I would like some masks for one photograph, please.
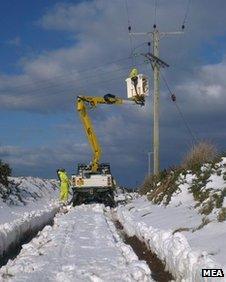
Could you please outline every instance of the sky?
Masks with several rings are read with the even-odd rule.
[[[0,1],[0,34],[0,159],[9,163],[13,170],[13,175],[27,175],[51,178],[56,176],[56,169],[63,166],[71,174],[75,173],[77,164],[81,162],[90,162],[92,154],[76,110],[75,105],[77,95],[104,96],[107,92],[126,99],[126,87],[125,80],[133,66],[149,77],[150,91],[145,107],[131,105],[113,106],[103,105],[90,112],[96,132],[102,147],[102,162],[110,162],[113,174],[120,185],[132,187],[139,185],[148,173],[148,152],[152,152],[153,98],[153,74],[150,66],[139,53],[149,52],[147,42],[151,41],[152,52],[152,40],[150,35],[132,36],[132,50],[138,55],[131,59],[131,47],[128,32],[128,21],[134,32],[151,32],[155,22],[159,31],[180,31],[185,17],[185,34],[162,37],[160,43],[160,58],[168,63],[171,67],[161,70],[172,92],[176,94],[178,105],[196,140],[209,140],[221,151],[226,151],[225,105],[226,101],[226,19],[225,14],[226,4],[224,0],[209,1],[205,0],[158,0],[155,13],[155,0],[117,0],[71,1],[41,0],[37,1],[23,0]],[[160,156],[162,169],[180,164],[187,151],[191,148],[193,139],[173,102],[163,80],[161,78],[160,111]],[[190,6],[186,17],[186,7],[190,1]]]

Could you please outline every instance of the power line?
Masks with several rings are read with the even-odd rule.
[[[166,87],[171,95],[171,98],[174,103],[174,106],[175,104],[177,110],[181,117],[188,132],[192,138],[195,144],[196,142],[197,144],[197,138],[190,127],[181,110],[176,100],[176,97],[174,93],[172,92],[166,79],[162,72],[160,71],[161,76],[164,82]]]
[[[18,88],[19,87],[14,86],[9,88],[10,91],[17,90],[25,92],[29,92],[30,93],[39,91],[43,90],[52,89],[58,87],[60,83],[71,83],[75,82],[80,83],[88,80],[89,82],[93,79],[95,80],[96,78],[105,76],[104,78],[108,77],[109,74],[110,76],[113,72],[114,73],[127,69],[127,67],[120,67],[122,68],[118,68],[112,71],[108,71],[103,74],[100,74],[96,73],[92,75],[88,74],[90,75],[82,76],[81,78],[73,79],[61,80],[57,80],[57,83],[52,82],[51,84],[47,84],[46,86],[37,88],[37,86],[34,90],[30,90],[22,87],[21,86],[19,90]],[[144,65],[142,64],[144,63],[140,64],[138,65]],[[31,86],[35,87],[34,85]]]
[[[185,27],[185,26],[189,12],[190,7],[191,3],[191,0],[188,0],[185,12],[184,20],[183,20],[181,28],[184,29]]]
[[[125,0],[125,4],[127,17],[128,30],[129,34],[128,33],[129,37],[130,53],[132,65],[134,66],[135,62],[134,61],[133,50],[134,52],[133,43],[131,32],[132,29],[131,24],[129,13],[128,1],[126,0]]]
[[[154,22],[153,26],[155,29],[157,25],[156,25],[157,11],[157,0],[155,0],[154,7]]]
[[[29,87],[33,87],[35,83],[35,85],[39,85],[39,84],[43,85],[51,83],[56,79],[59,81],[60,78],[64,79],[63,80],[68,77],[69,73],[71,75],[76,74],[81,74],[87,72],[92,72],[95,70],[101,69],[102,67],[110,65],[117,63],[121,61],[124,61],[130,59],[130,55],[129,57],[122,58],[114,61],[109,62],[99,66],[95,67],[91,69],[77,70],[73,70],[70,72],[66,74],[65,74],[54,76],[50,79],[43,79],[32,82],[20,84],[13,87],[14,88],[17,90],[19,89],[17,88]],[[11,88],[12,90],[12,87]]]
[[[64,90],[55,90],[54,92],[47,96],[46,93],[41,93],[37,94],[34,96],[32,97],[39,98],[43,98],[41,97],[49,98],[58,94],[70,94],[67,92],[75,90],[75,87],[72,85],[67,85],[69,86],[65,89],[64,87]],[[101,84],[106,82],[115,81],[113,80],[118,80],[118,77],[117,77],[109,79],[95,82],[91,85],[96,84]],[[81,94],[81,92],[85,92],[84,88],[76,88],[76,93]],[[24,93],[20,96],[18,97],[24,97],[28,96],[25,94],[32,94],[29,92],[24,94]],[[73,95],[76,96],[76,95],[77,94]]]
[[[95,79],[90,85],[101,84],[112,81],[117,80],[122,77],[122,72],[120,75],[119,73],[116,77],[110,76],[108,76],[103,79],[97,80],[99,79]],[[84,87],[82,88],[75,88],[75,86],[69,84],[65,89],[65,85],[64,88],[65,90],[64,91],[60,90],[57,91],[57,89],[53,91],[55,92],[50,94],[52,95],[50,96],[57,94],[65,94],[69,91],[72,90],[76,90],[76,93],[80,92],[79,91],[83,92],[84,91]],[[23,91],[22,95],[20,95],[20,97],[27,96],[26,94],[33,94],[38,91],[42,90],[42,91],[47,89],[48,88],[43,89],[44,88],[40,89],[36,89],[32,91]],[[35,94],[35,97],[39,98],[43,97],[47,97],[45,92],[43,93],[39,93]],[[139,66],[143,66],[146,64],[142,63],[140,64],[137,65]],[[120,70],[127,69],[127,66],[125,69],[125,67]],[[60,87],[57,85],[53,86],[56,87]]]

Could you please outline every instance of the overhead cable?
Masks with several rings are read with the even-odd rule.
[[[185,29],[185,27],[187,19],[188,16],[191,3],[191,0],[188,0],[185,12],[184,20],[183,20],[181,28],[183,29],[181,30]]]
[[[66,77],[66,80],[61,80],[51,81],[51,83],[43,84],[40,85],[40,87],[35,87],[38,85],[36,84],[24,84],[23,87],[14,86],[7,88],[11,91],[15,91],[32,92],[44,90],[53,88],[58,87],[59,84],[64,83],[70,83],[77,82],[77,83],[85,81],[89,81],[93,79],[96,79],[100,77],[104,77],[104,78],[109,75],[112,76],[112,73],[114,73],[118,72],[122,70],[126,70],[127,68],[127,66],[125,67],[116,68],[115,70],[107,71],[103,72],[105,73],[98,73],[88,74],[84,76],[82,76],[78,78],[72,78]],[[34,90],[26,89],[30,87],[35,88]],[[1,90],[0,93],[3,91],[5,91],[6,90]]]
[[[10,89],[14,88],[17,90],[20,88],[29,87],[38,86],[39,84],[42,86],[54,83],[54,80],[60,81],[58,80],[60,79],[64,80],[66,78],[67,80],[69,75],[70,75],[87,73],[92,72],[99,70],[104,67],[110,65],[123,61],[129,60],[130,58],[130,56],[127,57],[123,58],[106,63],[99,66],[94,67],[81,70],[72,70],[69,72],[64,74],[58,75],[52,77],[47,79],[43,79],[27,83],[17,84],[14,83],[14,86]]]
[[[154,7],[154,22],[153,27],[156,28],[157,24],[156,25],[157,11],[157,0],[155,0]]]
[[[133,44],[131,32],[132,29],[131,24],[129,13],[128,2],[128,0],[125,0],[125,4],[127,17],[128,30],[129,34],[129,41],[130,49],[130,53],[132,64],[133,66],[134,64],[133,48]]]
[[[166,87],[171,95],[171,99],[174,103],[174,106],[175,104],[177,110],[181,117],[187,130],[191,137],[195,144],[196,142],[197,144],[197,138],[194,133],[190,127],[181,110],[176,100],[176,95],[172,92],[166,79],[161,71],[160,72],[161,76],[164,82]]]
[[[75,90],[76,92],[84,89],[85,88],[79,88],[82,87],[77,85],[81,85],[81,82],[85,83],[87,79],[90,79],[90,77],[85,77],[87,78],[76,80],[71,80],[70,82],[74,84],[67,83],[69,84],[67,84],[62,86],[58,84],[54,84],[54,85],[43,88],[37,88],[33,90],[22,90],[18,93],[21,93],[21,96],[35,94],[36,97],[46,97],[46,90],[48,90],[52,92],[54,92],[54,94],[61,93],[65,93],[65,91],[60,90],[61,91],[56,91],[60,88],[65,87],[63,88],[67,90],[66,91],[69,91],[69,89]],[[114,81],[112,80],[117,80],[122,77],[122,73],[118,73],[124,70],[127,70],[127,66],[122,68],[115,70],[117,71],[112,71],[107,73],[107,76],[93,76],[93,80],[89,81],[91,82],[86,85],[90,85],[101,84],[107,82]],[[141,63],[137,66],[141,66],[145,65],[145,63]],[[112,74],[117,73],[117,78]],[[7,91],[7,95],[11,92]],[[0,92],[0,93],[4,95],[5,94]]]

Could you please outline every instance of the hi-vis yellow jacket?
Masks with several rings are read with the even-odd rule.
[[[68,187],[69,189],[70,182],[69,178],[66,172],[60,171],[58,173],[60,180],[61,188],[64,187]]]

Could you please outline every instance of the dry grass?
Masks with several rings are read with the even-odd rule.
[[[161,203],[167,205],[170,203],[173,194],[179,192],[180,188],[179,185],[184,182],[183,177],[181,179],[179,175],[186,175],[190,169],[194,175],[195,173],[198,178],[193,180],[191,187],[189,188],[189,192],[192,193],[194,198],[197,203],[196,209],[198,207],[200,207],[199,212],[203,214],[208,215],[212,211],[214,207],[219,208],[223,207],[222,206],[223,199],[222,195],[213,195],[210,197],[210,191],[205,189],[203,191],[202,188],[206,185],[211,174],[213,170],[216,171],[215,164],[220,160],[221,156],[217,154],[217,151],[214,145],[204,140],[191,148],[191,150],[187,154],[180,166],[170,168],[162,171],[156,175],[152,175],[146,178],[144,182],[141,186],[139,190],[140,194],[147,195],[148,200],[149,200],[156,204],[160,204]],[[219,216],[219,220],[224,220],[225,215],[225,211],[222,211]],[[204,163],[208,163],[207,167],[204,171],[200,169]],[[221,173],[220,169],[216,173]],[[211,200],[207,201],[209,197]]]
[[[158,181],[158,176],[154,175],[149,175],[151,176],[146,176],[146,177],[143,183],[139,188],[139,193],[142,195],[144,195],[148,193],[149,192],[153,191],[156,187],[156,185]]]
[[[203,141],[193,146],[189,152],[187,154],[184,159],[182,163],[182,168],[186,169],[190,169],[193,170],[205,163],[213,161],[217,156],[217,150],[215,146],[209,142],[207,141]]]
[[[178,185],[175,182],[177,178],[181,171],[182,170],[178,169],[174,168],[175,169],[164,170],[159,173],[160,174],[150,176],[146,178],[144,183],[143,184],[140,188],[139,192],[143,195],[143,194],[147,194],[147,198],[154,203],[159,204],[159,203],[163,203],[166,205],[170,202],[172,194],[178,189]]]
[[[220,211],[218,215],[218,221],[221,222],[225,221],[226,219],[226,209],[224,206]]]

